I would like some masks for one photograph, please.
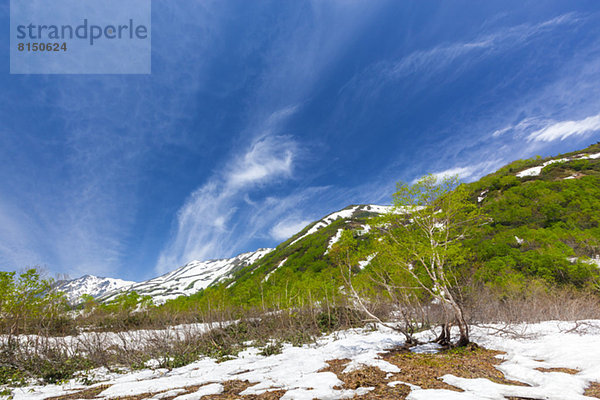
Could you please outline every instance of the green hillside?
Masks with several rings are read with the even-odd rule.
[[[569,285],[580,288],[596,286],[599,266],[596,257],[600,256],[600,144],[595,144],[583,150],[545,159],[540,158],[516,161],[485,177],[476,182],[467,184],[471,199],[489,218],[489,222],[477,228],[471,238],[463,244],[473,253],[470,260],[474,283],[488,286],[500,291],[524,290],[533,282],[550,287],[554,285]],[[234,272],[233,276],[188,298],[181,298],[168,302],[164,307],[185,308],[202,304],[244,306],[279,307],[300,306],[322,300],[332,301],[339,297],[342,284],[339,270],[327,248],[342,229],[351,230],[358,241],[363,261],[367,258],[374,235],[368,226],[378,214],[375,206],[350,206],[308,226],[254,264]],[[358,280],[370,271],[366,262],[355,270]]]
[[[208,302],[231,305],[282,307],[299,306],[325,298],[333,299],[338,296],[341,283],[338,270],[328,252],[328,248],[332,240],[341,229],[351,229],[359,236],[369,237],[365,227],[370,219],[379,215],[371,205],[352,205],[343,209],[309,225],[254,264],[233,272],[232,276],[188,298],[179,298],[167,303],[167,307],[185,307],[198,302]]]
[[[473,195],[472,199],[475,203],[479,198],[481,206],[492,219],[491,223],[483,228],[475,242],[470,244],[474,249],[481,264],[476,274],[482,281],[503,285],[527,282],[527,278],[541,278],[547,283],[570,284],[580,286],[596,284],[593,278],[597,275],[598,265],[591,260],[600,255],[600,158],[590,158],[600,154],[600,144],[596,144],[583,150],[547,159],[523,160],[512,163],[470,185]],[[538,175],[518,177],[519,172],[553,161],[562,160],[544,166]]]

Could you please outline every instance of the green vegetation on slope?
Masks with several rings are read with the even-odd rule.
[[[240,306],[247,307],[280,308],[299,307],[326,299],[333,304],[340,295],[339,290],[341,283],[339,272],[327,250],[330,240],[341,229],[349,229],[360,230],[367,221],[376,214],[366,211],[356,212],[350,219],[339,219],[296,242],[296,239],[301,238],[314,224],[310,225],[293,237],[282,243],[273,251],[254,264],[236,271],[231,278],[189,297],[182,297],[167,302],[163,307],[168,309],[181,310],[199,307]]]
[[[588,260],[600,255],[600,159],[579,160],[551,164],[543,168],[539,176],[517,178],[515,173],[531,165],[532,161],[517,161],[470,185],[473,193],[473,201],[477,201],[478,196],[485,197],[481,202],[481,207],[492,219],[491,223],[483,227],[475,240],[469,243],[476,253],[480,264],[476,272],[479,279],[486,283],[500,287],[519,285],[524,287],[530,279],[540,279],[549,284],[570,284],[579,287],[595,285],[599,267]],[[584,151],[569,154],[600,153],[600,145],[594,145]],[[536,160],[535,164],[540,164],[541,160]]]
[[[477,181],[466,185],[472,202],[490,217],[490,222],[480,227],[465,244],[475,256],[469,260],[475,284],[483,284],[501,293],[525,290],[532,281],[550,287],[557,285],[570,285],[580,288],[597,288],[598,267],[589,260],[600,254],[600,159],[575,159],[581,155],[600,153],[600,143],[586,149],[559,156],[554,159],[569,158],[573,160],[550,164],[543,168],[539,176],[518,177],[516,173],[549,161],[540,158],[516,161]],[[254,264],[240,270],[230,279],[188,298],[180,298],[169,302],[163,307],[175,309],[187,309],[197,307],[233,306],[275,308],[286,308],[318,301],[333,301],[343,294],[339,289],[343,284],[339,270],[326,248],[339,229],[351,229],[360,243],[361,255],[366,258],[374,234],[360,232],[375,214],[363,211],[348,219],[340,219],[296,242],[311,226],[278,246],[276,250]],[[357,279],[368,283],[369,267],[362,270],[357,269]]]

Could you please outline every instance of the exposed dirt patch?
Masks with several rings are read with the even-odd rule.
[[[596,398],[600,398],[600,382],[592,382],[585,391],[583,395]]]
[[[111,386],[109,385],[105,385],[98,388],[83,390],[85,391],[76,392],[68,395],[48,398],[45,400],[60,400],[83,399],[96,399],[98,394],[102,391]],[[116,397],[114,400],[142,400],[150,398],[158,394],[167,392],[178,388],[171,389],[157,392],[149,392],[137,395]],[[186,394],[192,393],[198,391],[201,387],[207,385],[205,384],[201,385],[197,385],[184,387],[184,391],[172,396],[165,397],[160,400],[171,400],[181,395]],[[97,390],[93,397],[80,397],[87,392],[89,392],[88,396],[92,396],[92,390]],[[103,388],[100,391],[99,388]]]
[[[110,385],[102,385],[100,386],[75,392],[65,395],[59,396],[49,397],[45,400],[60,400],[83,399],[94,399],[100,393],[110,387]]]
[[[249,381],[234,380],[228,381],[222,383],[224,388],[223,393],[217,395],[213,395],[205,396],[206,399],[225,399],[240,398],[239,393],[252,385]]]
[[[535,398],[519,397],[506,397],[506,400],[539,400]]]
[[[375,399],[382,400],[388,400],[405,399],[411,391],[407,385],[400,384],[392,387],[385,385],[380,385],[376,386],[373,390],[363,395],[359,396],[356,396],[352,399],[367,400]]]
[[[329,367],[323,369],[318,372],[334,372],[338,378],[344,382],[343,387],[335,387],[335,389],[351,389],[355,390],[361,387],[370,387],[375,388],[364,395],[353,398],[362,400],[373,399],[387,400],[404,399],[410,392],[410,387],[401,384],[393,387],[386,385],[390,380],[386,379],[387,374],[379,369],[374,367],[367,367],[347,373],[342,373],[346,366],[351,361],[348,359],[337,359],[327,361]]]
[[[540,367],[535,369],[541,372],[560,372],[568,374],[574,375],[580,372],[579,370],[575,369],[559,367],[560,368],[546,368]]]
[[[259,395],[240,395],[241,392],[253,385],[253,384],[248,381],[234,380],[223,382],[224,390],[221,394],[205,396],[203,399],[212,400],[232,400],[236,399],[257,400],[276,400],[282,397],[285,393],[285,391],[281,390],[266,392]]]
[[[503,352],[485,349],[477,346],[469,346],[464,348],[446,350],[435,354],[416,354],[403,349],[396,351],[392,351],[383,355],[384,359],[400,368],[401,372],[394,375],[393,379],[402,381],[417,385],[425,389],[446,389],[460,391],[460,390],[441,381],[439,377],[448,374],[464,378],[485,378],[497,383],[521,386],[527,386],[523,383],[509,380],[495,367],[503,361],[495,357]]]
[[[319,372],[333,372],[337,374],[337,373],[342,371],[351,360],[349,359],[332,359],[334,360],[330,360],[326,361],[329,366],[318,371]]]
[[[240,395],[240,392],[253,385],[249,381],[231,380],[222,383],[224,388],[223,393],[219,394],[203,396],[203,399],[212,400],[231,400],[235,399],[258,400],[276,400],[282,397],[286,392],[282,390],[271,391],[258,395]],[[110,387],[110,385],[103,385],[97,387],[74,392],[67,395],[46,398],[46,400],[64,400],[87,399],[96,399],[100,393]],[[132,396],[124,396],[116,398],[116,400],[141,400],[150,398],[158,394],[173,390],[173,389],[159,392],[150,392]],[[177,397],[186,394],[194,393],[207,384],[198,385],[183,387],[184,391],[172,396],[165,397],[161,400],[172,400]]]
[[[223,400],[234,400],[238,399],[249,400],[278,400],[284,395],[286,391],[282,390],[277,390],[275,391],[269,391],[259,395],[246,395],[242,396],[231,393],[224,393],[217,395],[206,396],[202,399],[209,399],[216,400],[214,399]]]
[[[503,353],[474,346],[470,346],[466,348],[448,350],[435,354],[416,354],[404,349],[393,350],[381,355],[383,359],[399,367],[402,372],[394,374],[387,374],[375,367],[367,367],[348,373],[343,372],[350,359],[338,359],[328,361],[329,366],[320,372],[334,372],[344,384],[340,389],[356,389],[360,387],[373,387],[373,390],[364,395],[355,398],[359,399],[379,399],[383,400],[404,399],[410,392],[409,386],[404,384],[389,386],[388,382],[399,381],[419,386],[425,389],[445,389],[457,391],[462,390],[442,382],[438,377],[449,374],[465,378],[485,378],[498,383],[511,385],[526,386],[522,383],[509,380],[495,367],[503,361],[495,357]]]
[[[386,382],[386,373],[377,368],[369,366],[347,373],[343,372],[350,360],[344,359],[328,360],[329,367],[323,369],[318,372],[333,372],[338,378],[344,382],[343,387],[335,387],[338,389],[352,389],[354,390],[360,387],[375,387]]]
[[[386,382],[386,373],[382,371],[378,368],[370,366],[344,374],[341,374],[341,379],[345,383],[344,388],[356,390],[361,387],[376,387],[381,384]]]

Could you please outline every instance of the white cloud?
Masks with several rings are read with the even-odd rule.
[[[548,121],[544,119],[537,117],[529,117],[520,121],[516,124],[511,124],[495,131],[492,133],[492,137],[496,138],[501,136],[508,132],[514,132],[518,134],[522,134],[523,132],[527,132],[547,125]]]
[[[267,136],[255,141],[243,157],[236,162],[232,170],[230,170],[226,179],[226,186],[233,188],[240,188],[248,185],[252,185],[277,176],[290,176],[292,171],[293,154],[295,146],[293,142],[284,137],[271,137]]]
[[[462,181],[471,182],[499,168],[504,162],[498,158],[497,160],[487,161],[475,164],[460,167],[456,166],[440,171],[430,173],[438,179],[442,179],[450,177],[457,176]],[[411,183],[416,183],[420,178],[420,177],[413,180]]]
[[[252,217],[248,212],[248,207],[256,212],[268,200],[250,200],[251,193],[262,186],[292,177],[294,157],[297,145],[291,138],[284,136],[261,136],[253,141],[246,151],[229,162],[233,166],[217,173],[191,195],[178,212],[175,233],[168,245],[161,253],[155,269],[160,273],[170,270],[194,259],[205,259],[225,256],[229,256],[249,240],[256,229],[257,221],[251,221]]]
[[[431,174],[438,179],[443,179],[448,177],[457,176],[461,179],[465,179],[471,177],[477,170],[477,166],[468,166],[464,167],[455,167],[442,171]]]
[[[425,50],[419,50],[411,53],[394,63],[386,65],[383,69],[385,74],[394,79],[403,78],[417,73],[421,76],[431,73],[443,71],[447,73],[446,69],[451,63],[460,58],[465,58],[467,62],[473,62],[479,59],[473,52],[493,52],[497,53],[507,48],[526,43],[540,33],[564,24],[574,23],[578,20],[574,14],[564,14],[564,15],[536,24],[524,24],[502,29],[496,32],[478,37],[470,41],[452,43],[438,46]]]
[[[497,137],[501,136],[505,133],[512,130],[513,128],[513,126],[508,126],[497,130],[492,133],[492,137],[496,138]]]
[[[549,125],[532,133],[528,137],[528,141],[547,142],[558,140],[564,140],[571,136],[580,136],[600,130],[600,114],[580,120],[556,122]]]
[[[270,233],[273,239],[280,241],[286,240],[306,227],[306,226],[312,221],[308,220],[287,219],[279,222],[271,228]]]

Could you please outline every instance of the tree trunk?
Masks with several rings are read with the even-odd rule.
[[[454,298],[452,295],[449,295],[447,300],[451,307],[454,315],[455,320],[459,329],[460,335],[458,342],[453,347],[464,347],[470,343],[469,332],[469,328],[464,315],[462,308]]]
[[[435,342],[443,346],[448,346],[450,343],[450,325],[449,323],[445,323],[441,325],[441,332],[439,336],[435,339]]]
[[[470,344],[470,339],[469,341],[468,333],[465,335],[461,332],[459,339],[455,345],[453,346],[458,347],[464,347]]]
[[[455,347],[462,347],[467,346],[470,342],[469,331],[469,327],[464,317],[462,310],[460,306],[456,305],[456,318],[460,333],[459,341],[455,345]]]

